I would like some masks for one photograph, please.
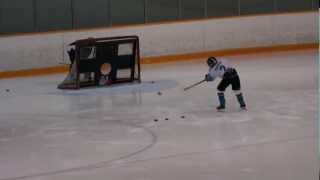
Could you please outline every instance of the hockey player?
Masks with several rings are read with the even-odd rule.
[[[236,69],[229,65],[227,61],[224,59],[218,59],[214,57],[210,57],[207,59],[207,63],[209,67],[209,72],[205,76],[205,80],[208,81],[214,81],[216,77],[218,77],[223,78],[217,87],[218,93],[218,97],[220,104],[217,108],[218,111],[224,111],[226,106],[225,105],[225,101],[224,92],[227,87],[231,84],[233,90],[235,94],[240,105],[240,109],[246,110],[246,105],[242,94],[241,91],[240,79]]]

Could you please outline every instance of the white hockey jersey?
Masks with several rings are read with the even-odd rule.
[[[232,66],[228,63],[229,62],[225,59],[219,58],[221,59],[217,59],[217,63],[214,67],[210,68],[209,67],[209,71],[208,73],[212,79],[213,80],[217,77],[223,78],[223,76],[225,72],[228,68],[232,68]]]

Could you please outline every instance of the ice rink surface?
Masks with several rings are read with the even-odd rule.
[[[0,80],[0,180],[314,180],[318,179],[317,142],[317,91],[317,77],[318,51],[314,50],[235,56],[227,57],[239,72],[243,91],[248,107],[248,112],[239,111],[239,106],[233,93],[229,87],[226,92],[227,111],[222,113],[214,110],[218,103],[216,87],[219,81],[202,84],[184,93],[183,88],[202,79],[207,71],[205,59],[200,60],[142,66],[142,84],[116,86],[109,88],[92,88],[73,91],[58,90],[56,86],[64,79],[65,75]]]

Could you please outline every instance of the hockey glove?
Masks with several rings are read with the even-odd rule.
[[[209,75],[211,74],[206,74],[205,76],[205,80],[208,81],[213,81],[215,79],[211,76]]]

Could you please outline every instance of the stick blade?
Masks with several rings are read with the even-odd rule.
[[[190,89],[190,88],[191,87],[187,87],[182,90],[186,91]]]

